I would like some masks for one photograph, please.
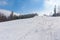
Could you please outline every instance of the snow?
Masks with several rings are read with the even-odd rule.
[[[60,24],[59,26],[60,22],[60,17],[51,17],[41,16],[37,16],[32,18],[26,19],[21,19],[12,21],[4,22],[0,23],[0,40],[60,40],[60,30],[59,32],[60,28]]]

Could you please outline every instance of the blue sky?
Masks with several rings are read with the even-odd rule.
[[[12,11],[19,13],[29,13],[36,12],[40,11],[44,9],[44,0],[0,0],[0,9],[4,9]]]

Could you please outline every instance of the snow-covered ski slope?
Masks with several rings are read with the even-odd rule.
[[[27,19],[22,19],[13,21],[5,22],[0,23],[0,40],[60,40],[60,17],[45,17],[41,16],[43,17],[37,16],[36,17]]]

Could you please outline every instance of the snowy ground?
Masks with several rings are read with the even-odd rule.
[[[22,19],[18,20],[12,21],[0,23],[0,40],[60,40],[60,17],[44,17],[36,16],[36,17],[28,19],[24,19],[20,20]]]

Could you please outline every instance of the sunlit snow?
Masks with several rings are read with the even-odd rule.
[[[60,17],[47,17],[43,16],[39,17],[41,16],[35,16],[37,17],[26,19],[22,19],[13,21],[5,22],[0,23],[0,40],[60,40],[60,30],[59,32],[60,28]]]

